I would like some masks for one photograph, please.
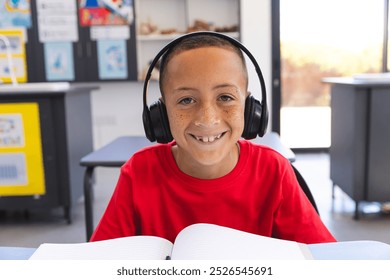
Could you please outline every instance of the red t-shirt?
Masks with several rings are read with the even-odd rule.
[[[91,239],[93,241],[136,235],[151,235],[165,238],[173,242],[178,233],[187,226],[196,223],[211,223],[265,236],[270,236],[309,244],[336,241],[325,226],[301,189],[288,160],[272,149],[242,140],[240,144],[240,156],[235,168],[228,174],[220,178],[208,180],[195,178],[184,173],[178,168],[171,151],[173,143],[148,147],[138,152],[123,165],[116,188],[105,212]]]

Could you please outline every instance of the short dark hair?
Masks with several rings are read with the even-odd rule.
[[[246,64],[244,56],[240,48],[229,41],[220,37],[201,34],[198,35],[189,37],[182,40],[175,45],[166,52],[161,58],[159,66],[159,85],[162,95],[164,95],[163,90],[163,84],[165,79],[167,66],[172,57],[184,51],[194,49],[205,47],[218,47],[232,50],[237,54],[242,62],[243,70],[248,80]]]

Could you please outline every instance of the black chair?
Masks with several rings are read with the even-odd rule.
[[[301,174],[292,163],[291,165],[294,171],[296,177],[302,189],[311,203],[318,214],[319,214],[319,212],[316,203],[312,194],[309,188],[309,187]]]

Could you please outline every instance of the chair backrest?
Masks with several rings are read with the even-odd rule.
[[[293,164],[291,164],[297,179],[302,189],[311,203],[318,214],[319,214],[319,212],[316,203],[312,194],[309,188],[309,187],[301,174]]]

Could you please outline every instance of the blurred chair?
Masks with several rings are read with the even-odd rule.
[[[312,194],[309,187],[301,174],[293,164],[291,164],[297,179],[302,189],[311,203],[318,214],[319,214],[319,212],[316,203]]]

